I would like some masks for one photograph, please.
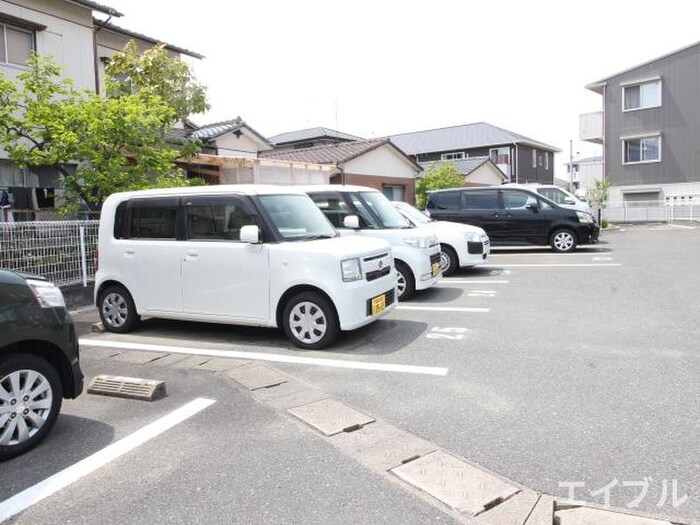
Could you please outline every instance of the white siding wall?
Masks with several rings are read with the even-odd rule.
[[[243,134],[237,137],[232,133],[228,133],[216,139],[215,142],[220,156],[231,157],[242,157],[253,158],[257,157],[259,147],[258,143]]]
[[[46,0],[23,0],[19,2],[0,1],[0,12],[46,26],[45,30],[36,32],[36,42],[37,52],[44,55],[51,55],[63,68],[64,76],[73,78],[77,87],[91,89],[95,88],[92,19],[91,10],[63,2]],[[0,65],[0,71],[10,78],[14,78],[23,68],[16,66]]]
[[[501,185],[503,182],[503,178],[499,170],[488,163],[486,163],[475,170],[466,177],[466,182],[472,184],[481,184],[493,186]]]
[[[385,145],[380,147],[344,164],[344,171],[348,174],[368,175],[379,176],[386,178],[415,178],[417,171],[413,165],[389,146]]]

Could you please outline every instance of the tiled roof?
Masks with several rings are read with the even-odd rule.
[[[137,39],[151,43],[155,45],[162,44],[169,50],[177,53],[199,59],[203,59],[204,56],[195,52],[170,44],[146,35],[131,31],[115,25],[98,19],[94,19],[94,23],[96,27],[100,27],[132,38]]]
[[[91,0],[66,0],[68,2],[86,7],[96,11],[111,15],[112,16],[119,17],[123,16],[123,14],[112,8],[95,2]]]
[[[558,148],[537,141],[484,122],[435,129],[394,135],[389,137],[397,146],[409,155],[493,146],[512,144],[522,144],[554,152],[560,152]]]
[[[206,141],[217,137],[229,132],[233,132],[240,129],[245,123],[240,117],[234,118],[236,119],[209,124],[202,126],[192,132],[192,134],[201,140]]]
[[[323,127],[315,127],[312,128],[287,132],[270,137],[268,140],[275,145],[279,145],[292,142],[304,141],[314,139],[327,138],[325,137],[350,141],[363,140],[362,137],[352,135],[342,132]]]
[[[480,157],[470,157],[465,159],[457,160],[426,162],[420,162],[419,164],[425,171],[432,165],[439,166],[443,163],[448,162],[452,163],[459,174],[464,176],[468,175],[484,164],[490,162],[490,158],[485,156]],[[496,169],[498,169],[495,165]]]
[[[260,155],[266,158],[324,164],[334,164],[346,162],[390,142],[385,139],[375,139],[373,140],[364,140],[317,146],[309,148],[294,150],[285,150],[279,151],[275,150],[267,151]]]

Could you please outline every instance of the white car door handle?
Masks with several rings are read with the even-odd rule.
[[[185,261],[197,260],[199,257],[199,253],[195,251],[188,251],[187,253],[186,251]]]

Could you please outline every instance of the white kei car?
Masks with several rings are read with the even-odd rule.
[[[486,263],[490,249],[489,237],[483,229],[475,226],[445,221],[438,221],[431,218],[408,203],[393,201],[392,203],[403,216],[415,226],[430,228],[438,238],[440,243],[440,264],[443,275],[447,276],[455,272],[460,267],[469,267]]]

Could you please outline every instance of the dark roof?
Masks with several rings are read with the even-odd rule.
[[[484,122],[394,135],[389,137],[398,147],[410,155],[466,149],[511,144],[522,144],[554,152],[560,152],[558,148],[543,143]]]
[[[452,163],[459,174],[464,176],[468,175],[486,163],[494,164],[489,157],[485,156],[479,157],[470,157],[465,159],[427,162],[420,162],[419,165],[426,171],[431,165],[435,165],[437,167],[446,162]],[[496,165],[492,165],[502,174],[503,178],[507,178]]]
[[[92,10],[100,12],[116,17],[121,17],[125,15],[112,8],[95,2],[91,0],[65,0],[65,1],[85,7],[89,8]]]
[[[322,138],[328,138],[339,139],[343,141],[350,141],[363,140],[363,138],[342,132],[323,127],[316,127],[306,129],[287,132],[276,135],[268,138],[270,142],[278,146],[283,144]]]
[[[136,39],[148,42],[157,45],[161,44],[165,46],[165,48],[171,51],[199,59],[205,58],[204,56],[198,53],[167,43],[163,41],[146,35],[131,31],[99,19],[94,19],[95,26]]]
[[[667,58],[695,47],[700,46],[700,42],[697,42],[684,47],[637,65],[626,69],[617,73],[595,82],[593,82],[585,86],[588,89],[595,92],[602,93],[602,87],[610,80],[623,74],[628,73],[661,60]]]
[[[266,138],[251,127],[239,116],[234,119],[209,124],[198,127],[191,133],[204,142],[214,139],[227,133],[239,131],[244,128],[249,132],[256,136],[260,141],[271,147],[272,145]]]
[[[293,150],[274,150],[261,152],[260,156],[266,158],[322,164],[338,164],[350,161],[362,155],[385,145],[388,145],[413,165],[419,172],[422,168],[416,163],[388,139],[374,139],[370,140],[362,140],[317,146],[309,148]]]

